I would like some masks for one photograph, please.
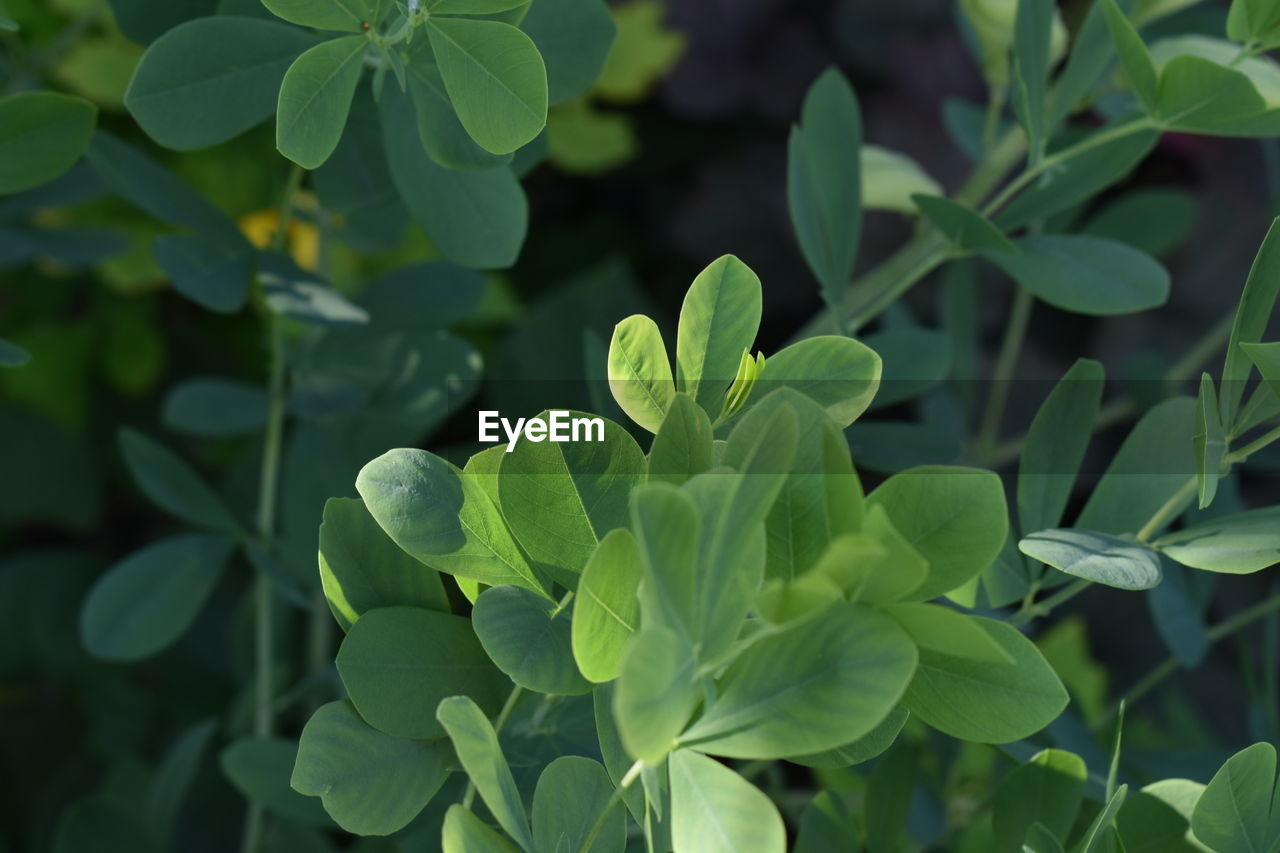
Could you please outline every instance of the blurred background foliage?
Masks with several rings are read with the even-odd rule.
[[[671,319],[693,274],[721,253],[735,252],[766,281],[762,348],[775,350],[821,307],[786,218],[786,135],[809,83],[829,63],[842,68],[860,93],[867,143],[881,147],[866,193],[884,193],[867,218],[858,265],[869,269],[910,235],[914,223],[896,212],[906,186],[955,188],[969,171],[987,95],[980,64],[982,38],[947,0],[633,0],[612,4],[620,33],[602,75],[588,95],[552,108],[546,132],[548,159],[527,177],[532,222],[524,251],[513,269],[486,276],[479,304],[460,329],[487,365],[480,395],[500,409],[593,404],[590,389],[564,387],[554,402],[534,380],[578,380],[603,370],[602,354],[614,322],[635,310]],[[139,494],[125,472],[115,442],[122,424],[165,437],[243,506],[252,504],[253,438],[176,436],[165,430],[166,396],[184,378],[217,375],[261,386],[266,375],[260,327],[253,315],[209,313],[175,294],[147,248],[162,227],[109,192],[83,163],[52,184],[0,200],[0,333],[33,354],[23,369],[0,371],[0,723],[6,795],[0,799],[0,850],[90,850],[74,834],[94,809],[154,797],[170,744],[185,731],[197,749],[200,723],[247,699],[249,566],[230,572],[192,632],[161,656],[131,667],[91,661],[81,649],[76,621],[85,590],[107,565],[174,527]],[[1038,302],[1008,422],[1025,426],[1053,382],[1080,355],[1098,358],[1148,401],[1164,393],[1155,381],[1208,326],[1232,311],[1251,259],[1280,200],[1280,144],[1169,134],[1130,178],[1079,215],[1093,228],[1159,254],[1174,276],[1171,303],[1161,311],[1115,318],[1069,315]],[[164,152],[148,142],[122,107],[122,95],[146,43],[179,20],[219,10],[266,16],[255,0],[174,0],[163,21],[130,0],[0,0],[0,17],[18,23],[21,34],[0,29],[0,92],[48,87],[84,96],[100,108],[99,124],[169,165],[263,245],[273,231],[287,164],[274,154],[270,125],[199,153]],[[1214,732],[1248,730],[1252,739],[1276,741],[1277,634],[1274,621],[1260,645],[1226,643],[1130,717],[1126,753],[1152,775],[1206,778],[1232,750]],[[1038,640],[1088,717],[1168,653],[1140,597],[1102,591],[1080,597]],[[380,273],[435,256],[424,234],[391,218],[360,242],[324,239],[347,223],[302,217],[288,231],[292,257],[351,294]],[[193,827],[183,850],[229,849],[239,834],[240,801],[218,772],[198,774],[182,818]],[[921,842],[945,823],[939,788],[983,790],[997,758],[994,748],[965,744],[961,755],[937,757],[950,776],[918,787],[908,825]],[[1145,15],[1165,16],[1146,31],[1222,33],[1227,3],[1143,0]],[[979,282],[979,362],[993,361],[1013,286],[987,272]],[[1276,499],[1274,478],[1256,475],[1231,486],[1214,513]],[[904,310],[935,326],[941,313],[937,288],[915,288]],[[1236,611],[1268,581],[1262,576],[1233,583],[1222,611]],[[1243,670],[1254,701],[1244,708],[1213,701]],[[431,444],[470,441],[473,413],[466,407]],[[826,771],[829,785],[857,789],[867,783],[855,770]],[[1143,210],[1141,230],[1106,216],[1120,204]],[[1092,452],[1105,461],[1125,432],[1105,431]],[[1064,0],[1061,11],[1070,30],[1088,3]],[[394,850],[393,842],[365,840],[359,850]],[[301,635],[285,618],[280,643]],[[305,849],[278,835],[279,850]],[[1106,761],[1075,746],[1093,767]]]

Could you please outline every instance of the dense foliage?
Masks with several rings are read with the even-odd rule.
[[[82,550],[43,544],[41,524],[82,532],[93,525],[82,447],[20,412],[0,411],[17,498],[15,552],[0,565],[5,673],[23,710],[27,684],[68,683],[81,707],[49,729],[88,749],[62,765],[11,724],[8,777],[37,779],[7,804],[0,848],[74,850],[328,850],[558,853],[871,850],[1280,853],[1280,595],[1263,583],[1211,625],[1208,608],[1280,560],[1280,508],[1268,460],[1280,435],[1280,343],[1268,327],[1280,290],[1280,219],[1269,229],[1243,282],[1216,281],[1240,298],[1166,369],[1112,373],[1080,345],[1050,384],[1015,381],[1039,318],[1091,322],[1161,310],[1180,286],[1161,261],[1186,235],[1185,198],[1166,188],[1124,189],[1165,139],[1280,136],[1280,1],[1236,0],[1216,13],[1187,0],[962,0],[950,11],[986,85],[988,108],[949,102],[942,121],[975,168],[952,193],[904,153],[865,143],[864,106],[844,70],[815,68],[775,168],[786,184],[779,198],[819,309],[789,341],[753,268],[729,253],[706,265],[683,294],[673,337],[617,269],[598,268],[520,319],[500,278],[533,246],[527,189],[547,168],[596,175],[634,156],[631,119],[595,104],[641,100],[683,47],[652,0],[230,0],[176,4],[111,0],[114,95],[39,88],[78,77],[47,60],[101,20],[91,6],[59,33],[47,10],[1,7],[9,91],[0,102],[0,264],[44,277],[89,267],[123,293],[167,286],[213,331],[197,349],[245,351],[259,365],[253,382],[199,356],[148,417],[145,404],[108,424],[127,477],[173,523],[148,526],[105,572]],[[0,344],[16,396],[77,422],[81,389],[52,393],[72,349],[103,337],[106,374],[141,397],[154,385],[158,321],[143,308],[95,296],[84,344],[58,332]],[[1169,656],[1113,700],[1070,605],[1101,586],[1127,616],[1144,608]],[[1239,673],[1214,684],[1219,709],[1248,724],[1212,735],[1186,703],[1147,717],[1136,705],[1226,640],[1239,642]],[[473,413],[498,401],[505,413],[599,421],[597,440],[476,442]],[[978,320],[991,299],[982,275],[1013,283],[987,375]],[[872,264],[865,249],[885,210],[911,223],[904,243]],[[1026,434],[1008,437],[1006,409],[1027,408]],[[20,293],[11,299],[28,317],[51,303]],[[579,234],[556,251],[590,253]],[[129,425],[156,419],[172,436]],[[1123,424],[1122,442],[1094,439]]]

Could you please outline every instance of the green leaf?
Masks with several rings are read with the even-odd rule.
[[[578,584],[572,619],[571,639],[574,658],[583,676],[594,682],[607,682],[619,676],[625,643],[640,625],[640,610],[637,593],[644,571],[642,559],[636,540],[628,529],[611,531],[602,539],[584,568]]]
[[[226,505],[181,458],[163,446],[130,428],[121,428],[118,438],[126,466],[136,484],[156,505],[177,517],[192,524],[237,536],[241,534],[242,527]]]
[[[1214,776],[1196,803],[1191,821],[1195,837],[1218,853],[1250,853],[1274,850],[1280,842],[1280,815],[1271,795],[1277,784],[1277,761],[1275,748],[1269,743],[1257,743],[1233,755]]]
[[[1066,840],[1072,828],[1082,801],[1087,773],[1085,763],[1073,753],[1057,749],[1047,749],[1038,753],[1027,762],[1014,769],[1001,783],[995,795],[994,808],[994,827],[997,846],[994,853],[1023,853],[1023,842],[1034,825],[1039,824],[1058,840]]]
[[[1163,581],[1149,592],[1147,598],[1149,609],[1158,632],[1166,647],[1184,667],[1193,668],[1201,663],[1209,647],[1205,618],[1196,595],[1189,582],[1188,571],[1179,565],[1167,562],[1162,565]]]
[[[499,586],[483,591],[475,602],[472,614],[473,627],[487,653],[497,666],[521,687],[540,693],[556,695],[574,695],[588,692],[592,686],[578,671],[572,650],[570,611],[561,609],[544,597],[528,590],[510,586]]]
[[[175,26],[152,43],[138,65],[123,99],[126,107],[147,134],[164,147],[180,150],[194,150],[227,141],[275,115],[279,87],[289,66],[304,51],[316,44],[315,36],[280,22],[246,17],[220,16],[198,18]]]
[[[363,36],[348,36],[323,42],[307,50],[289,67],[280,86],[277,113],[276,146],[283,155],[307,169],[316,169],[330,157],[341,137],[363,68],[363,58],[370,42]]]
[[[878,355],[864,344],[850,338],[839,336],[815,336],[788,346],[769,359],[757,384],[762,387],[762,393],[785,387],[794,389],[819,403],[842,430],[864,412],[875,395],[880,383],[882,364]]]
[[[743,353],[751,348],[759,327],[762,309],[760,280],[753,271],[734,255],[724,255],[706,267],[693,281],[682,304],[677,338],[676,377],[678,390],[694,398],[713,420],[721,414],[728,388],[734,380]]]
[[[908,636],[892,619],[856,604],[835,604],[821,615],[756,641],[734,660],[717,683],[717,695],[700,719],[681,737],[681,743],[715,754],[738,758],[767,759],[822,751],[844,745],[871,731],[900,699],[915,669],[916,652]]]
[[[1030,534],[1019,541],[1018,546],[1022,553],[1068,574],[1120,589],[1136,590],[1152,588],[1159,584],[1162,578],[1159,555],[1149,547],[1141,543],[1094,531],[1069,529],[1049,529]]]
[[[1170,283],[1168,273],[1155,259],[1124,244],[1089,236],[1073,235],[1038,235],[1018,239],[1017,245],[1021,251],[1017,254],[984,251],[983,255],[1021,285],[1049,304],[1075,313],[1101,315],[1131,313],[1161,306],[1168,297]]]
[[[1280,396],[1280,342],[1274,343],[1240,343],[1241,348],[1257,368],[1263,380],[1277,396]]]
[[[500,155],[491,153],[478,145],[465,130],[450,100],[439,71],[426,41],[418,40],[407,67],[408,89],[415,112],[418,133],[423,147],[431,158],[440,165],[452,169],[489,169],[508,164],[513,160],[511,153]]]
[[[1194,438],[1197,466],[1199,508],[1204,509],[1212,503],[1220,481],[1224,475],[1223,468],[1227,445],[1220,416],[1219,402],[1213,380],[1208,373],[1202,373],[1198,399],[1199,416],[1197,433]]]
[[[1205,853],[1209,850],[1195,838],[1191,830],[1192,813],[1206,786],[1184,779],[1170,779],[1151,784],[1127,798],[1117,816],[1116,826],[1125,846],[1126,853]]]
[[[537,0],[530,8],[519,26],[532,40],[546,63],[549,102],[554,105],[568,101],[587,92],[600,74],[617,35],[618,28],[608,7],[600,0]]]
[[[162,540],[135,552],[117,563],[97,580],[86,598],[80,613],[80,633],[86,648],[96,657],[114,661],[135,661],[151,656],[172,644],[191,626],[221,578],[234,543],[225,536],[208,534],[186,534]]]
[[[484,802],[503,829],[528,853],[534,850],[532,835],[518,789],[493,727],[481,709],[468,696],[452,696],[440,702],[435,715],[453,743],[459,761]]]
[[[446,258],[462,266],[479,269],[510,267],[515,262],[524,240],[528,223],[528,203],[518,180],[508,167],[465,170],[445,168],[424,154],[424,146],[416,130],[417,120],[409,97],[394,87],[385,87],[380,102],[384,144],[393,181],[400,196],[414,218]]]
[[[1093,431],[1093,426],[1103,394],[1105,374],[1101,364],[1089,359],[1079,359],[1055,386],[1038,411],[1029,429],[1019,464],[1017,487],[1018,521],[1023,530],[1034,531],[1056,526],[1062,519]]]
[[[697,507],[688,492],[669,485],[659,483],[642,486],[633,492],[631,500],[632,528],[636,535],[645,568],[645,581],[642,588],[641,599],[647,622],[665,625],[677,631],[694,644],[700,638],[703,625],[703,613],[700,607],[699,546],[701,522]]]
[[[1132,429],[1091,495],[1076,522],[1076,527],[1113,534],[1136,533],[1169,500],[1184,487],[1191,472],[1195,470],[1192,442],[1196,404],[1191,398],[1179,397],[1161,403],[1149,410]]]
[[[197,377],[184,380],[172,388],[165,398],[162,411],[162,418],[166,426],[178,432],[196,436],[209,437],[235,436],[257,431],[265,424],[267,415],[267,395],[260,386],[218,378]]]
[[[916,206],[949,241],[961,249],[971,251],[987,251],[1015,253],[1019,251],[1016,245],[988,220],[970,207],[943,197],[917,194],[911,197]]]
[[[438,574],[412,558],[395,544],[379,526],[359,499],[331,498],[325,503],[319,533],[319,565],[321,582],[331,611],[341,627],[347,631],[367,610],[402,605],[449,613],[450,606]]]
[[[238,313],[247,301],[254,259],[245,244],[213,242],[196,235],[168,234],[157,237],[152,244],[152,254],[156,262],[168,276],[174,289],[187,298],[208,310],[224,314]]]
[[[923,603],[897,603],[883,606],[883,611],[897,622],[919,648],[975,660],[1011,664],[1014,658],[998,643],[969,615],[942,605]]]
[[[787,191],[792,225],[808,266],[820,283],[823,299],[829,306],[839,306],[853,271],[861,233],[862,178],[858,153],[862,144],[862,122],[857,98],[847,79],[835,68],[828,68],[813,84],[804,98],[800,123],[792,128],[788,146]]]
[[[43,184],[63,174],[78,160],[88,144],[93,131],[97,110],[93,105],[82,99],[54,92],[34,91],[15,94],[0,98],[0,193],[13,193]]]
[[[298,268],[286,256],[268,253],[261,256],[259,278],[266,307],[274,314],[294,320],[324,326],[334,325],[365,324],[370,321],[366,311],[349,301],[331,286],[314,278]]]
[[[1156,68],[1140,35],[1114,0],[1101,0],[1100,4],[1105,14],[1107,25],[1129,82],[1147,113],[1152,116],[1157,113],[1158,82]]]
[[[886,751],[895,741],[910,714],[899,705],[892,709],[887,717],[867,734],[855,741],[835,749],[808,755],[787,757],[788,762],[816,768],[842,768],[868,761]]]
[[[1098,853],[1114,849],[1112,826],[1127,797],[1128,785],[1122,785],[1112,795],[1105,806],[1096,816],[1081,838],[1073,848],[1073,853]]]
[[[598,761],[578,756],[563,756],[549,763],[539,776],[533,797],[532,814],[534,849],[539,853],[558,853],[564,851],[591,853],[622,853],[626,842],[626,813],[621,803],[612,799],[614,786],[604,767]],[[583,845],[598,821],[602,821],[593,841],[584,851]]]
[[[1187,527],[1159,538],[1153,545],[1170,558],[1184,565],[1209,571],[1233,574],[1246,574],[1258,571],[1280,562],[1280,508],[1268,507],[1220,517]]]
[[[844,850],[854,853],[858,851],[856,839],[859,833],[858,824],[852,812],[841,797],[828,790],[818,792],[801,813],[793,853],[828,853],[835,850]]]
[[[652,442],[647,462],[648,480],[654,482],[667,482],[677,485],[713,467],[713,439],[711,422],[705,410],[698,406],[688,394],[676,393],[663,421]]]
[[[452,804],[447,810],[442,829],[442,853],[515,853],[516,848],[497,832],[460,804]]]
[[[862,536],[844,536],[832,542],[832,550],[815,569],[833,576],[849,593],[851,600],[872,603],[890,602],[907,597],[923,584],[928,574],[929,563],[902,535],[893,525],[882,506],[874,505],[867,510]]]
[[[660,332],[656,324],[647,316],[637,314],[626,318],[615,326],[609,349],[608,364],[608,383],[614,399],[627,415],[640,426],[652,433],[657,433],[674,398],[675,388],[670,365]]]
[[[164,845],[174,842],[174,830],[181,809],[204,759],[217,728],[217,721],[211,718],[202,721],[183,731],[166,750],[148,786],[143,812],[146,823],[152,830],[152,835]]]
[[[1069,697],[1059,678],[1034,645],[1013,627],[995,620],[973,617],[1014,660],[1013,664],[996,664],[959,657],[921,648],[918,670],[907,691],[903,704],[925,723],[953,737],[985,743],[1006,743],[1030,736],[1052,722],[1067,705]]]
[[[540,581],[521,553],[492,499],[486,494],[475,475],[466,474],[444,460],[423,450],[395,449],[365,464],[357,478],[356,487],[368,510],[396,544],[418,560],[440,571],[492,585],[513,584],[545,594]]]
[[[245,798],[272,813],[308,826],[329,828],[333,825],[320,802],[297,792],[290,787],[289,779],[295,765],[298,752],[298,744],[289,739],[272,736],[246,736],[235,740],[221,752],[219,759],[224,775]]]
[[[435,14],[454,15],[491,15],[517,8],[528,3],[530,0],[429,0],[424,4],[429,11]]]
[[[636,442],[622,427],[610,421],[603,420],[601,440],[559,442],[523,440],[503,455],[498,478],[499,507],[514,536],[532,560],[548,567],[562,584],[572,588],[588,559],[605,533],[628,524],[628,495],[645,477],[645,457]],[[571,420],[592,418],[583,412],[556,410],[568,435]],[[551,411],[537,415],[554,427]],[[589,439],[594,434],[590,425],[585,428]]]
[[[1080,233],[1124,242],[1153,256],[1160,257],[1168,254],[1186,242],[1198,217],[1198,203],[1194,195],[1184,190],[1157,187],[1132,191],[1105,205],[1084,223]]]
[[[867,497],[868,507],[879,506],[884,510],[896,531],[929,562],[929,573],[924,583],[910,594],[911,600],[928,600],[960,587],[992,564],[1002,549],[1008,528],[1008,514],[1000,478],[992,472],[969,468],[938,466],[921,466],[892,476]]]
[[[1223,425],[1239,426],[1237,417],[1250,371],[1250,358],[1243,345],[1261,341],[1277,300],[1280,296],[1280,219],[1275,219],[1272,223],[1254,259],[1237,308],[1221,378],[1220,402]]]
[[[513,152],[536,137],[545,126],[548,102],[547,73],[541,56],[533,41],[517,28],[500,22],[431,17],[427,23],[428,35],[448,94],[464,127],[481,147],[497,155]]]
[[[336,666],[353,704],[367,722],[380,731],[403,738],[422,739],[441,737],[442,730],[428,710],[445,697],[464,693],[487,708],[498,709],[509,688],[509,681],[490,663],[467,618],[409,607],[391,607],[368,611],[350,628],[337,654]]]
[[[1204,57],[1190,54],[1175,55],[1161,68],[1158,109],[1162,125],[1169,129],[1205,132],[1230,131],[1231,126],[1262,113],[1268,106],[1248,76]]]
[[[866,825],[867,847],[869,853],[891,853],[902,848],[902,837],[917,781],[918,766],[917,759],[909,745],[904,743],[891,750],[874,766],[869,777],[866,801]]]
[[[372,27],[380,22],[378,13],[384,4],[378,0],[262,0],[264,6],[277,16],[289,22],[314,29],[356,33],[361,32],[365,23]]]
[[[29,362],[31,358],[30,353],[23,348],[7,340],[0,339],[0,366],[7,367],[19,367]]]
[[[914,160],[898,152],[873,145],[864,144],[861,149],[862,206],[869,210],[890,210],[913,215],[917,209],[912,200],[912,195],[919,194],[936,196],[944,193],[943,187]]]
[[[1030,161],[1033,165],[1038,162],[1042,153],[1046,134],[1046,99],[1049,73],[1052,57],[1051,41],[1057,12],[1056,3],[1051,0],[1018,0],[1014,29],[1013,55],[1015,83],[1014,108],[1029,140]]]
[[[694,660],[688,644],[676,632],[658,625],[645,627],[630,638],[623,656],[621,670],[613,695],[613,713],[621,740],[629,755],[650,765],[657,765],[674,747],[687,722],[695,701]]]
[[[672,755],[669,762],[672,816],[672,841],[675,850],[703,853],[784,853],[786,846],[785,827],[777,809],[768,797],[728,767],[699,753],[684,749]]]
[[[348,701],[335,701],[319,707],[306,724],[299,739],[297,759],[292,772],[291,787],[301,794],[320,797],[326,811],[345,831],[360,835],[387,835],[406,826],[424,808],[445,781],[452,756],[443,744],[413,741],[388,735],[368,726]]]

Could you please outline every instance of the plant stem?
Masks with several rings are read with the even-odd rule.
[[[1225,456],[1224,462],[1229,465],[1246,460],[1250,456],[1280,439],[1280,425],[1272,429],[1257,439]]]
[[[590,830],[584,838],[578,849],[578,853],[588,853],[599,835],[612,809],[616,807],[625,791],[639,776],[643,768],[643,762],[637,760],[622,778],[599,813]]]
[[[1198,478],[1192,476],[1182,487],[1165,502],[1138,532],[1136,537],[1139,542],[1146,542],[1177,516],[1186,508],[1187,504],[1196,493],[1198,484]]]
[[[1029,290],[1021,286],[1015,286],[1016,295],[1007,324],[1005,334],[997,360],[983,420],[976,442],[977,451],[981,456],[990,453],[996,442],[1009,395],[1009,388],[1026,335],[1034,300]]]
[[[1056,607],[1073,598],[1091,586],[1092,582],[1086,579],[1079,578],[1041,602],[1037,603],[1031,600],[1033,593],[1029,594],[1017,612],[1007,621],[1014,626],[1026,624],[1038,616],[1046,616]]]
[[[1130,707],[1143,698],[1181,667],[1176,657],[1170,656],[1141,679],[1131,688],[1095,723],[1094,728],[1105,725],[1117,716],[1120,702]],[[1209,645],[1214,644],[1272,613],[1280,612],[1280,594],[1276,594],[1242,611],[1207,630],[1206,634]]]

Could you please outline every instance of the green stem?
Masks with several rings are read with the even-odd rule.
[[[1038,617],[1047,616],[1056,607],[1075,597],[1091,586],[1092,582],[1081,577],[1039,603],[1029,600],[1033,597],[1034,591],[1023,601],[1022,607],[1007,621],[1013,625],[1023,625]]]
[[[1174,383],[1184,382],[1194,377],[1199,369],[1228,344],[1234,323],[1234,311],[1217,323],[1177,362],[1164,374],[1167,380]]]
[[[643,769],[643,762],[637,760],[622,778],[597,816],[591,828],[578,848],[578,853],[588,853],[602,830],[611,810],[617,806],[626,790],[640,774]]]
[[[997,360],[983,420],[976,442],[978,453],[984,455],[990,453],[996,442],[1009,395],[1009,388],[1026,335],[1034,299],[1029,289],[1016,285],[1016,295],[1007,324],[1005,334]]]
[[[1224,458],[1224,462],[1229,465],[1246,460],[1251,455],[1259,451],[1280,439],[1280,426],[1277,426],[1255,440],[1232,452]]]
[[[1197,492],[1198,484],[1198,478],[1192,477],[1158,509],[1148,521],[1138,532],[1136,537],[1139,542],[1146,542],[1186,509],[1187,505]]]

